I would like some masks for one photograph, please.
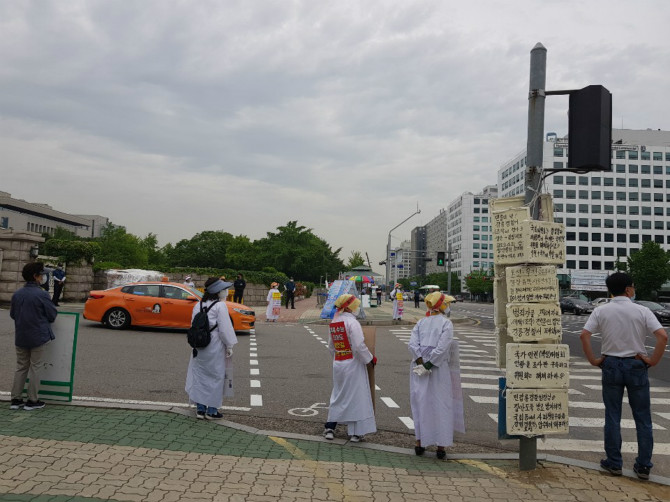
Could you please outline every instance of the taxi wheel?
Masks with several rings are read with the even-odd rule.
[[[130,324],[130,317],[129,313],[125,310],[121,308],[112,308],[106,313],[103,321],[105,325],[109,328],[114,329],[123,329],[127,328]]]

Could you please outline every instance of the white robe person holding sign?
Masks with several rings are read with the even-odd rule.
[[[396,283],[393,290],[391,292],[391,297],[393,301],[393,320],[401,320],[403,315],[404,305],[402,285],[398,283]]]
[[[266,298],[268,305],[266,309],[266,321],[271,322],[275,322],[279,317],[281,309],[281,293],[278,289],[278,282],[273,282]]]
[[[352,294],[343,294],[335,302],[337,311],[329,327],[330,333],[328,347],[333,357],[333,389],[331,395],[328,416],[324,436],[328,439],[333,439],[334,430],[338,422],[347,424],[351,442],[362,441],[364,435],[376,432],[376,424],[366,364],[376,365],[376,359],[364,343],[364,337],[362,329],[354,314],[360,306],[361,301]]]
[[[207,314],[211,330],[211,339],[207,347],[197,348],[197,355],[191,355],[188,368],[185,388],[191,402],[197,404],[196,419],[219,419],[224,417],[218,410],[222,405],[223,397],[232,397],[232,364],[233,346],[238,342],[235,333],[225,300],[227,296],[227,289],[231,287],[232,283],[224,282],[217,278],[212,277],[206,281],[202,304],[203,308],[209,308]],[[200,301],[193,308],[192,319],[200,310]]]
[[[458,342],[453,336],[453,325],[445,315],[453,298],[438,292],[433,292],[424,298],[429,312],[413,328],[408,347],[412,357],[410,373],[410,401],[415,428],[416,443],[415,452],[418,456],[423,455],[427,446],[437,445],[437,459],[443,459],[447,456],[444,447],[453,445],[453,437],[454,431],[465,433]]]

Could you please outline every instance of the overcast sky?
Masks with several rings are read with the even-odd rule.
[[[547,49],[547,89],[572,89],[600,83],[612,91],[614,127],[670,129],[670,45],[668,41],[669,1],[498,1],[455,2],[443,0],[279,1],[28,1],[0,0],[0,189],[26,201],[46,203],[66,213],[104,215],[136,235],[157,234],[161,244],[173,243],[205,230],[222,230],[256,239],[293,219],[312,230],[348,259],[352,250],[367,252],[379,273],[389,231],[419,208],[421,212],[393,233],[392,244],[408,238],[412,228],[430,221],[458,195],[495,183],[498,166],[525,148],[530,49],[540,41]],[[567,97],[547,98],[545,131],[567,134]]]

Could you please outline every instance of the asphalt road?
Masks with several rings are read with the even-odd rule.
[[[318,432],[327,415],[327,405],[331,389],[331,361],[326,346],[327,327],[323,325],[258,323],[255,334],[239,336],[234,356],[235,398],[224,401],[224,412],[242,417],[276,420],[298,420],[313,424],[312,433]],[[78,336],[74,395],[122,401],[134,400],[187,405],[184,385],[190,350],[183,331],[144,329],[113,331],[81,318]],[[456,324],[456,335],[461,345],[461,360],[467,433],[456,438],[459,443],[499,449],[517,450],[518,440],[499,441],[497,437],[497,378],[504,373],[494,365],[495,340],[492,304],[459,303],[453,307],[455,313],[471,317],[473,322]],[[558,436],[548,436],[546,441],[538,441],[538,450],[595,462],[602,457],[602,426],[603,414],[599,386],[599,370],[584,362],[578,336],[587,316],[563,315],[564,342],[571,347],[570,434]],[[407,348],[411,326],[376,327],[376,351],[379,361],[376,371],[376,415],[379,429],[411,438],[412,425],[408,391],[409,354]],[[656,474],[670,476],[670,377],[666,361],[651,370],[656,449],[654,458]],[[13,325],[6,309],[0,312],[0,365],[0,391],[6,395],[11,385],[14,364],[13,341]],[[626,466],[631,468],[634,457],[635,431],[627,421],[623,430]],[[632,420],[630,410],[625,408],[624,420]]]

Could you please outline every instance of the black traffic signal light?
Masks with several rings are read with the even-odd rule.
[[[570,92],[569,99],[568,159],[568,168],[583,171],[599,170],[604,171],[611,171],[611,150],[612,110],[612,94],[604,87],[600,85],[590,85],[578,91]]]
[[[437,266],[444,266],[445,264],[445,252],[437,252]]]

